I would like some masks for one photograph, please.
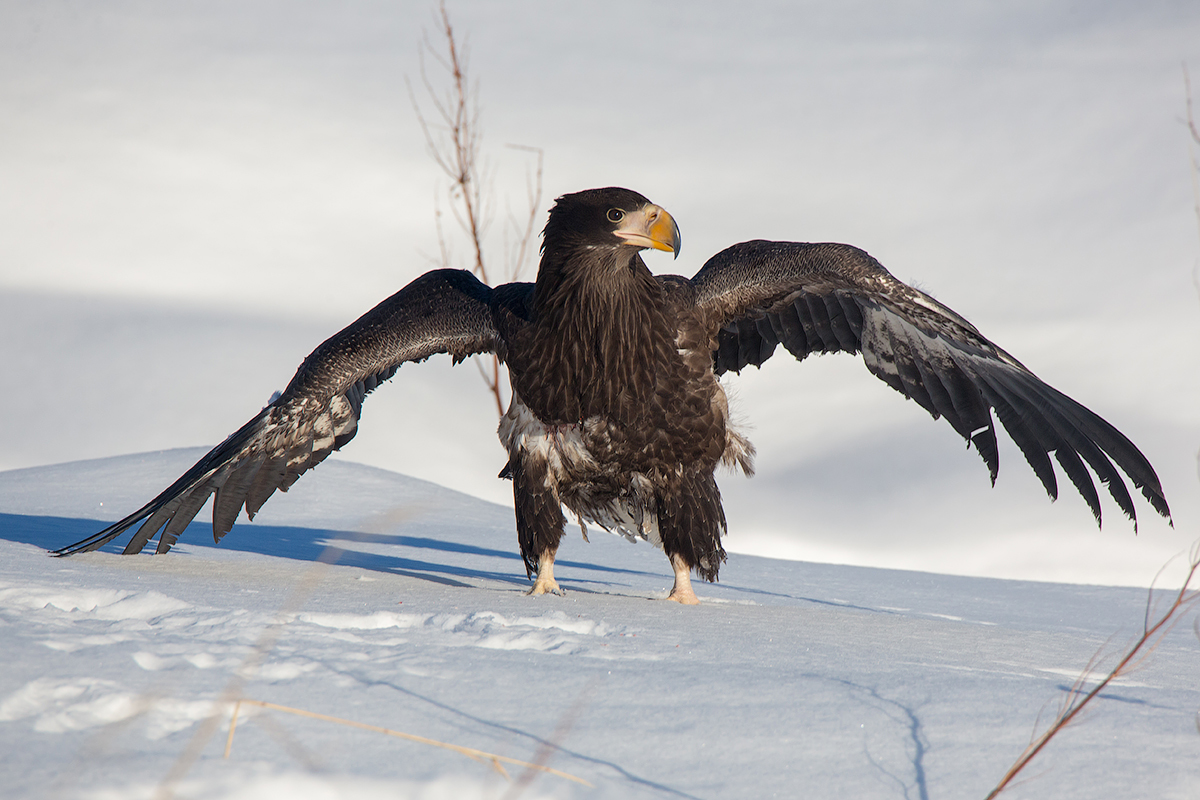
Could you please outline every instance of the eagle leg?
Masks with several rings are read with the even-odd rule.
[[[528,576],[537,575],[537,579],[529,594],[553,593],[563,595],[553,576],[554,559],[564,532],[566,521],[557,495],[546,487],[544,477],[545,467],[531,470],[527,459],[515,458],[510,461],[511,475],[514,485],[514,504],[519,545]]]
[[[679,553],[674,553],[670,558],[675,575],[674,586],[666,599],[685,605],[696,605],[700,602],[693,590],[690,578],[691,568]]]
[[[676,484],[662,488],[657,498],[659,530],[664,551],[670,559],[675,576],[674,586],[668,599],[685,604],[695,604],[699,602],[692,588],[689,572],[694,569],[701,579],[713,582],[717,580],[720,565],[727,559],[720,540],[726,531],[726,522],[717,486],[711,470],[701,469],[683,472]]]
[[[530,595],[537,595],[549,593],[565,597],[565,591],[560,588],[553,576],[553,567],[557,546],[543,551],[538,558],[537,576],[534,584],[525,594]]]

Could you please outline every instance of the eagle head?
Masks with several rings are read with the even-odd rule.
[[[639,193],[624,188],[608,187],[564,195],[556,199],[543,232],[543,253],[584,249],[593,250],[611,249],[615,254],[629,247],[634,252],[648,248],[672,252],[678,257],[681,241],[678,226],[668,212]]]

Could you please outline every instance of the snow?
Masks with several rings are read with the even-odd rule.
[[[1094,682],[1120,646],[1141,631],[1148,597],[1142,589],[997,580],[776,560],[732,553],[718,585],[697,584],[703,605],[688,609],[663,601],[673,578],[661,551],[596,532],[587,545],[573,531],[563,545],[556,575],[567,596],[528,597],[509,509],[412,478],[346,461],[327,462],[213,547],[205,510],[166,557],[98,552],[59,561],[44,552],[93,532],[152,496],[204,452],[184,449],[0,472],[0,642],[7,666],[0,677],[0,781],[6,797],[151,798],[166,781],[180,798],[496,798],[518,794],[525,798],[794,797],[984,797],[1081,673]],[[1010,797],[1192,798],[1200,781],[1198,646],[1192,618],[1181,623],[1139,670],[1109,686],[1089,715],[1055,740]],[[594,789],[543,773],[527,788],[456,752],[243,704],[229,759],[222,758],[235,697],[287,706],[532,762],[550,742],[548,766],[587,780]]]
[[[429,0],[377,4],[68,2],[0,3],[0,339],[4,344],[0,473],[0,795],[16,797],[148,798],[177,773],[176,795],[189,798],[464,797],[983,797],[1098,651],[1112,653],[1141,629],[1147,600],[1145,586],[1200,530],[1196,233],[1180,62],[1200,64],[1200,6],[1172,3],[1008,4],[610,3],[604,9],[535,0],[449,3],[480,85],[487,167],[498,188],[490,248],[500,248],[506,201],[522,208],[528,160],[506,142],[545,148],[545,197],[598,185],[630,185],[671,210],[685,235],[681,259],[647,257],[652,271],[691,274],[717,249],[750,238],[853,242],[957,311],[1049,382],[1110,420],[1143,450],[1162,477],[1176,529],[1138,502],[1138,536],[1106,499],[1103,531],[1067,486],[1053,506],[1007,439],[997,487],[954,432],[880,385],[855,358],[775,359],[726,383],[759,453],[755,480],[719,476],[730,523],[730,560],[695,610],[660,602],[673,578],[661,553],[596,532],[586,547],[572,532],[556,574],[568,596],[530,598],[516,545],[493,409],[472,368],[437,360],[405,368],[366,403],[359,437],[216,547],[199,521],[166,558],[90,554],[63,561],[44,556],[142,505],[204,451],[163,449],[219,441],[251,417],[320,341],[430,267],[444,190],[403,89],[431,21]],[[1196,639],[1188,621],[1044,754],[1012,797],[1194,798],[1200,781]],[[528,760],[553,741],[551,766],[589,780],[593,790],[545,774],[518,788],[460,754],[244,705],[229,761],[221,758],[232,693]]]

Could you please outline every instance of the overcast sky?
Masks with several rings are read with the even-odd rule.
[[[683,229],[682,257],[648,254],[653,271],[691,274],[717,249],[748,238],[852,242],[962,314],[1045,379],[1110,420],[1142,447],[1162,475],[1178,529],[1144,516],[1136,540],[1110,503],[1102,533],[1068,488],[1052,507],[1015,449],[1004,450],[998,489],[952,431],[869,376],[856,359],[775,360],[730,382],[762,456],[757,480],[725,479],[733,550],[772,547],[791,556],[990,574],[1135,581],[1200,532],[1196,461],[1200,430],[1200,305],[1193,279],[1200,250],[1185,127],[1184,61],[1200,76],[1200,5],[1186,2],[886,3],[456,3],[449,10],[469,46],[497,214],[491,244],[499,253],[505,206],[524,207],[529,155],[506,144],[543,148],[546,209],[555,195],[597,185],[626,184],[669,209]],[[7,2],[0,6],[0,321],[9,387],[0,403],[5,441],[0,469],[220,440],[249,417],[319,341],[427,269],[438,249],[434,207],[447,208],[442,180],[427,154],[406,85],[419,86],[422,31],[436,39],[431,3],[172,2]],[[411,366],[368,403],[360,436],[344,454],[503,501],[493,414],[469,367]]]

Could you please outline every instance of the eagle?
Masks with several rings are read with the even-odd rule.
[[[634,540],[648,540],[666,552],[675,576],[669,600],[697,604],[690,573],[714,582],[726,557],[721,540],[728,527],[714,473],[722,465],[753,474],[754,447],[733,425],[720,376],[764,363],[781,345],[799,361],[814,353],[860,353],[869,372],[949,425],[979,453],[995,483],[999,467],[995,414],[1053,499],[1059,491],[1051,454],[1101,523],[1101,505],[1089,466],[1136,529],[1136,511],[1122,471],[1159,515],[1171,517],[1157,474],[1137,447],[1105,420],[1044,382],[948,307],[894,277],[868,253],[849,244],[746,241],[715,254],[692,278],[651,274],[640,254],[646,248],[679,254],[680,230],[669,212],[635,191],[610,186],[557,197],[545,223],[537,280],[488,287],[467,271],[440,268],[419,277],[313,350],[282,393],[151,501],[105,530],[53,552],[60,557],[99,548],[139,523],[123,553],[138,553],[158,534],[156,553],[167,553],[212,494],[214,542],[229,532],[242,508],[250,520],[276,490],[287,491],[300,476],[355,437],[365,397],[405,364],[448,353],[456,364],[473,354],[494,353],[507,367],[513,398],[497,429],[508,458],[499,476],[512,481],[518,542],[533,594],[562,593],[552,570],[569,512],[585,531],[587,522]]]

